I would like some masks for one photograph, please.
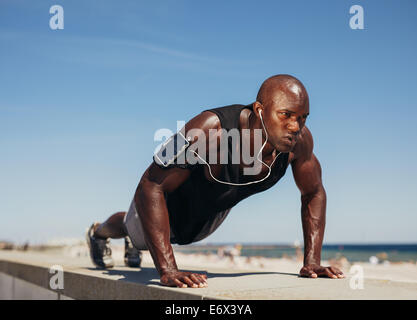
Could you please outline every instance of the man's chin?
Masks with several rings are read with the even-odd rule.
[[[282,153],[286,153],[291,152],[294,148],[294,146],[293,145],[289,145],[283,144],[284,145],[279,145],[275,147],[276,150]]]

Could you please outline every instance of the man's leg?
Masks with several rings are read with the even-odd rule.
[[[95,265],[102,268],[111,268],[114,264],[109,245],[109,239],[117,239],[124,238],[125,242],[124,263],[130,267],[140,267],[142,256],[141,252],[134,247],[130,238],[125,224],[126,212],[117,212],[108,218],[105,222],[93,224],[89,233],[92,236],[87,236],[87,240],[89,244],[92,260]]]
[[[124,226],[124,222],[123,222],[126,212],[117,212],[111,216],[104,222],[101,224],[96,224],[94,227],[94,232],[93,236],[97,238],[106,239],[110,238],[113,239],[118,239],[126,237],[127,233]]]
[[[109,242],[111,238],[116,239],[123,238],[123,237],[127,238],[127,233],[124,226],[124,218],[127,212],[117,212],[110,217],[103,223],[93,223],[87,231],[86,237],[90,252],[90,256],[93,263],[95,265],[99,268],[110,268],[114,266],[114,262],[112,258]]]
[[[88,246],[90,250],[90,256],[93,263],[96,267],[101,268],[110,268],[114,266],[114,262],[111,255],[111,250],[109,244],[110,238],[104,234],[100,235],[96,235],[96,230],[102,225],[99,223],[93,223],[87,230],[86,235],[86,239]]]

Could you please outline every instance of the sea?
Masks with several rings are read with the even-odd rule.
[[[345,257],[350,262],[381,262],[385,261],[396,262],[408,262],[417,263],[417,244],[324,244],[322,248],[322,260]],[[296,255],[296,247],[292,245],[278,244],[241,244],[241,256],[255,257],[255,256],[275,258],[292,257]],[[220,248],[230,248],[237,244],[230,243],[225,244],[215,244],[175,246],[176,251],[187,253],[209,253],[216,254]]]

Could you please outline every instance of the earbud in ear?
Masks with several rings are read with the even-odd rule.
[[[262,111],[263,110],[259,109],[259,112],[258,112],[260,116],[261,117],[262,117],[261,113]]]

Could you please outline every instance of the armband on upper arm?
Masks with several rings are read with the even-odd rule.
[[[153,161],[160,167],[166,168],[177,167],[186,169],[192,167],[192,165],[186,163],[186,150],[190,145],[190,141],[184,137],[184,136],[180,131],[172,136],[165,142],[162,145],[158,152],[154,154]]]

